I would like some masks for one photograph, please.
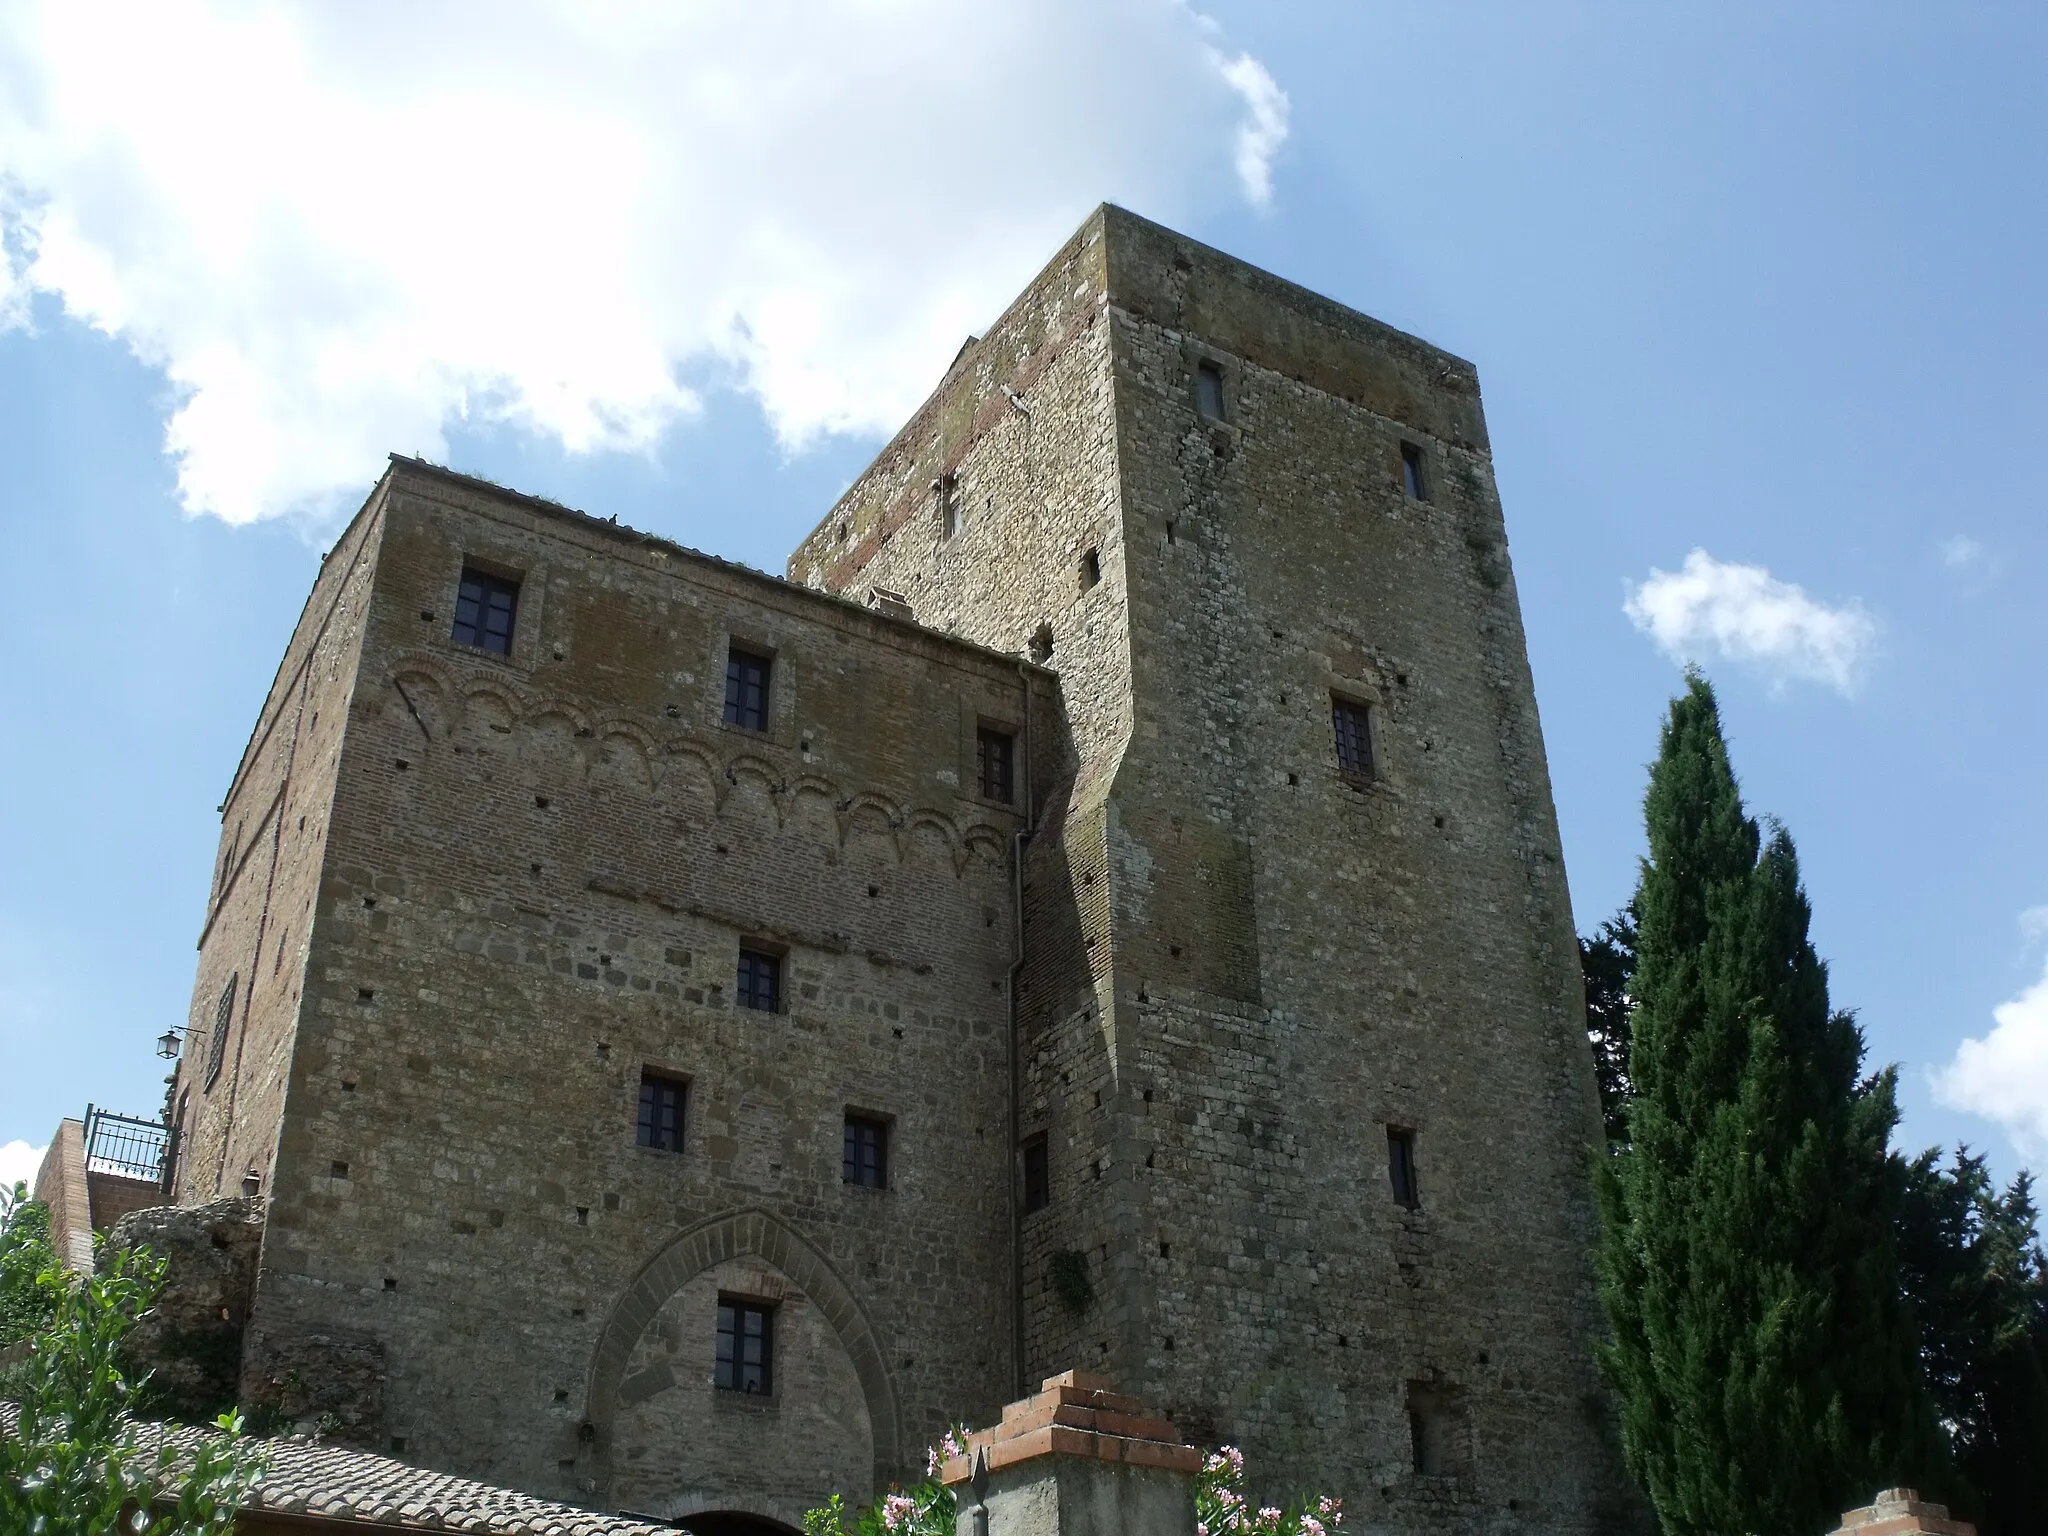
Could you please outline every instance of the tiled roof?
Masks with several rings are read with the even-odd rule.
[[[673,1536],[673,1528],[639,1519],[607,1515],[526,1495],[517,1491],[425,1469],[377,1455],[294,1437],[251,1442],[264,1451],[268,1467],[244,1508],[252,1511],[313,1516],[394,1530],[484,1532],[499,1536]],[[137,1443],[152,1453],[161,1440],[190,1449],[218,1432],[185,1426],[138,1424]],[[13,1433],[15,1415],[12,1405],[0,1405],[0,1433]]]

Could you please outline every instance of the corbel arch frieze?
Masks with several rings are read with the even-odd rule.
[[[901,804],[877,791],[855,791],[838,802],[840,835],[842,848],[850,842],[857,831],[871,831],[887,842],[897,862],[901,863],[905,852],[902,840],[906,819]]]

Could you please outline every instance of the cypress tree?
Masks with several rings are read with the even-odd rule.
[[[1891,1072],[1859,1080],[1864,1043],[1852,1017],[1829,1007],[1826,970],[1808,942],[1809,912],[1791,838],[1779,827],[1766,834],[1744,811],[1709,684],[1695,672],[1669,711],[1645,802],[1649,849],[1638,884],[1628,1136],[1600,1165],[1602,1293],[1613,1333],[1603,1359],[1620,1398],[1622,1443],[1669,1536],[1817,1536],[1878,1488],[1906,1481],[1939,1487],[1939,1435],[1919,1382],[1912,1327],[1899,1291],[1893,1223],[1905,1175],[1886,1147],[1896,1116]]]

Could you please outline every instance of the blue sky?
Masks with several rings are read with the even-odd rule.
[[[1633,886],[1643,774],[1683,654],[1715,679],[1751,809],[1781,818],[1797,839],[1837,1003],[1858,1010],[1875,1061],[1900,1063],[1905,1146],[1969,1140],[2003,1173],[2048,1165],[2048,831],[2043,782],[2044,385],[2048,14],[2033,6],[1268,5],[1119,0],[973,8],[910,0],[798,13],[768,0],[739,16],[637,9],[365,5],[335,32],[314,11],[194,3],[167,21],[140,7],[118,28],[74,22],[82,8],[0,3],[0,456],[0,1142],[36,1146],[88,1101],[148,1114],[162,1095],[152,1038],[184,1015],[222,792],[324,546],[396,449],[427,456],[772,570],[947,362],[1099,199],[1116,200],[1471,358],[1480,367],[1580,926],[1591,929]]]

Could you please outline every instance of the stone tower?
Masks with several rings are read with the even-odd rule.
[[[900,594],[924,624],[1043,659],[1062,679],[1064,733],[1024,861],[1018,1189],[1050,1174],[1018,1211],[1023,1381],[1078,1364],[1170,1408],[1190,1437],[1239,1440],[1264,1489],[1339,1488],[1374,1523],[1480,1528],[1513,1511],[1550,1530],[1621,1520],[1623,1476],[1600,1414],[1589,1160],[1601,1140],[1559,839],[1476,377],[1470,364],[1114,207],[1102,207],[986,335],[964,348],[938,391],[791,558],[790,578],[838,592]]]
[[[1557,831],[1475,379],[1470,365],[1117,209],[1099,209],[773,578],[471,477],[397,459],[327,556],[229,789],[174,1106],[174,1196],[184,1205],[249,1191],[265,1219],[241,1362],[244,1402],[409,1460],[565,1499],[733,1531],[783,1531],[835,1489],[858,1502],[908,1472],[949,1420],[985,1423],[1026,1383],[1076,1367],[1170,1409],[1189,1440],[1241,1442],[1261,1492],[1331,1491],[1376,1529],[1593,1531],[1629,1517],[1595,1374],[1588,1160],[1601,1139]]]

